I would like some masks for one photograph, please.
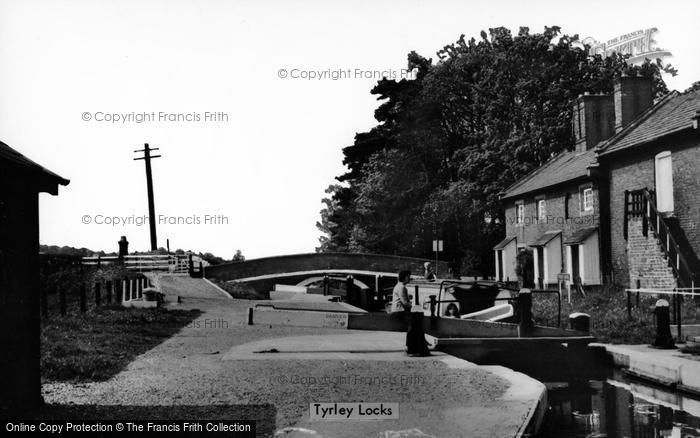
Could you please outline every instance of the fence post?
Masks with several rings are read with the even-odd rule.
[[[123,283],[123,301],[129,301],[131,298],[131,282],[129,278],[125,276]]]
[[[682,336],[682,325],[681,306],[683,299],[683,295],[677,295],[676,304],[677,302],[677,316],[676,320],[677,328],[677,338],[679,343],[683,343]]]
[[[112,298],[112,289],[113,285],[111,280],[107,280],[105,285],[106,293],[106,300],[107,304],[111,304]]]
[[[95,293],[95,301],[96,307],[100,307],[101,303],[101,282],[96,282],[94,287]]]
[[[80,309],[81,313],[85,313],[87,311],[86,292],[86,287],[85,283],[81,283],[80,286]]]
[[[629,290],[626,291],[627,299],[627,307],[628,319],[631,319],[632,317],[632,292]]]
[[[62,288],[58,288],[59,300],[60,314],[63,316],[67,315],[66,314],[66,299],[65,290]]]

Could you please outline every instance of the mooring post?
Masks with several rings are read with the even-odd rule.
[[[675,346],[670,328],[670,321],[669,304],[667,300],[659,299],[656,303],[654,311],[656,319],[656,338],[653,344],[654,347],[664,349],[670,349],[675,348]]]
[[[346,299],[353,305],[357,305],[357,298],[354,292],[354,281],[352,276],[348,275],[346,278]]]
[[[532,320],[532,295],[530,289],[525,288],[520,290],[518,297],[518,301],[520,316],[519,332],[520,336],[529,336],[534,330],[534,324]]]

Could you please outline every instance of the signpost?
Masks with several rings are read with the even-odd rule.
[[[438,253],[443,251],[443,240],[433,240],[433,250],[435,253],[435,262],[436,260],[435,267],[435,274],[437,277],[438,271]]]

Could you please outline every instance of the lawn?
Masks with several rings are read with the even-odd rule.
[[[92,309],[84,314],[76,312],[63,316],[56,315],[41,323],[41,372],[43,381],[96,381],[105,380],[115,375],[137,356],[149,350],[174,334],[200,314],[198,310],[185,311],[181,310],[127,308],[117,305],[110,305]]]
[[[660,297],[672,302],[669,296],[656,296],[645,294],[640,295],[637,306],[636,295],[632,295],[632,316],[628,316],[626,292],[619,290],[607,291],[588,293],[585,297],[577,294],[572,295],[572,303],[568,303],[566,293],[562,298],[562,324],[568,327],[568,315],[574,312],[582,312],[591,315],[591,332],[601,342],[621,344],[648,344],[654,341],[656,330],[653,306]],[[555,295],[533,294],[533,311],[537,325],[557,326],[557,300]],[[690,297],[685,297],[681,305],[682,313],[681,320],[683,324],[696,324],[700,322],[700,304]]]

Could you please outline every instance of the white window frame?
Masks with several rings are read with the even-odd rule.
[[[543,198],[537,200],[537,212],[538,220],[545,220],[546,218],[546,200]]]
[[[522,226],[524,225],[525,213],[524,215],[525,210],[525,206],[523,201],[519,201],[515,203],[515,222],[516,226]]]
[[[588,213],[594,211],[593,187],[582,188],[581,194],[582,198],[581,204],[582,212]]]

